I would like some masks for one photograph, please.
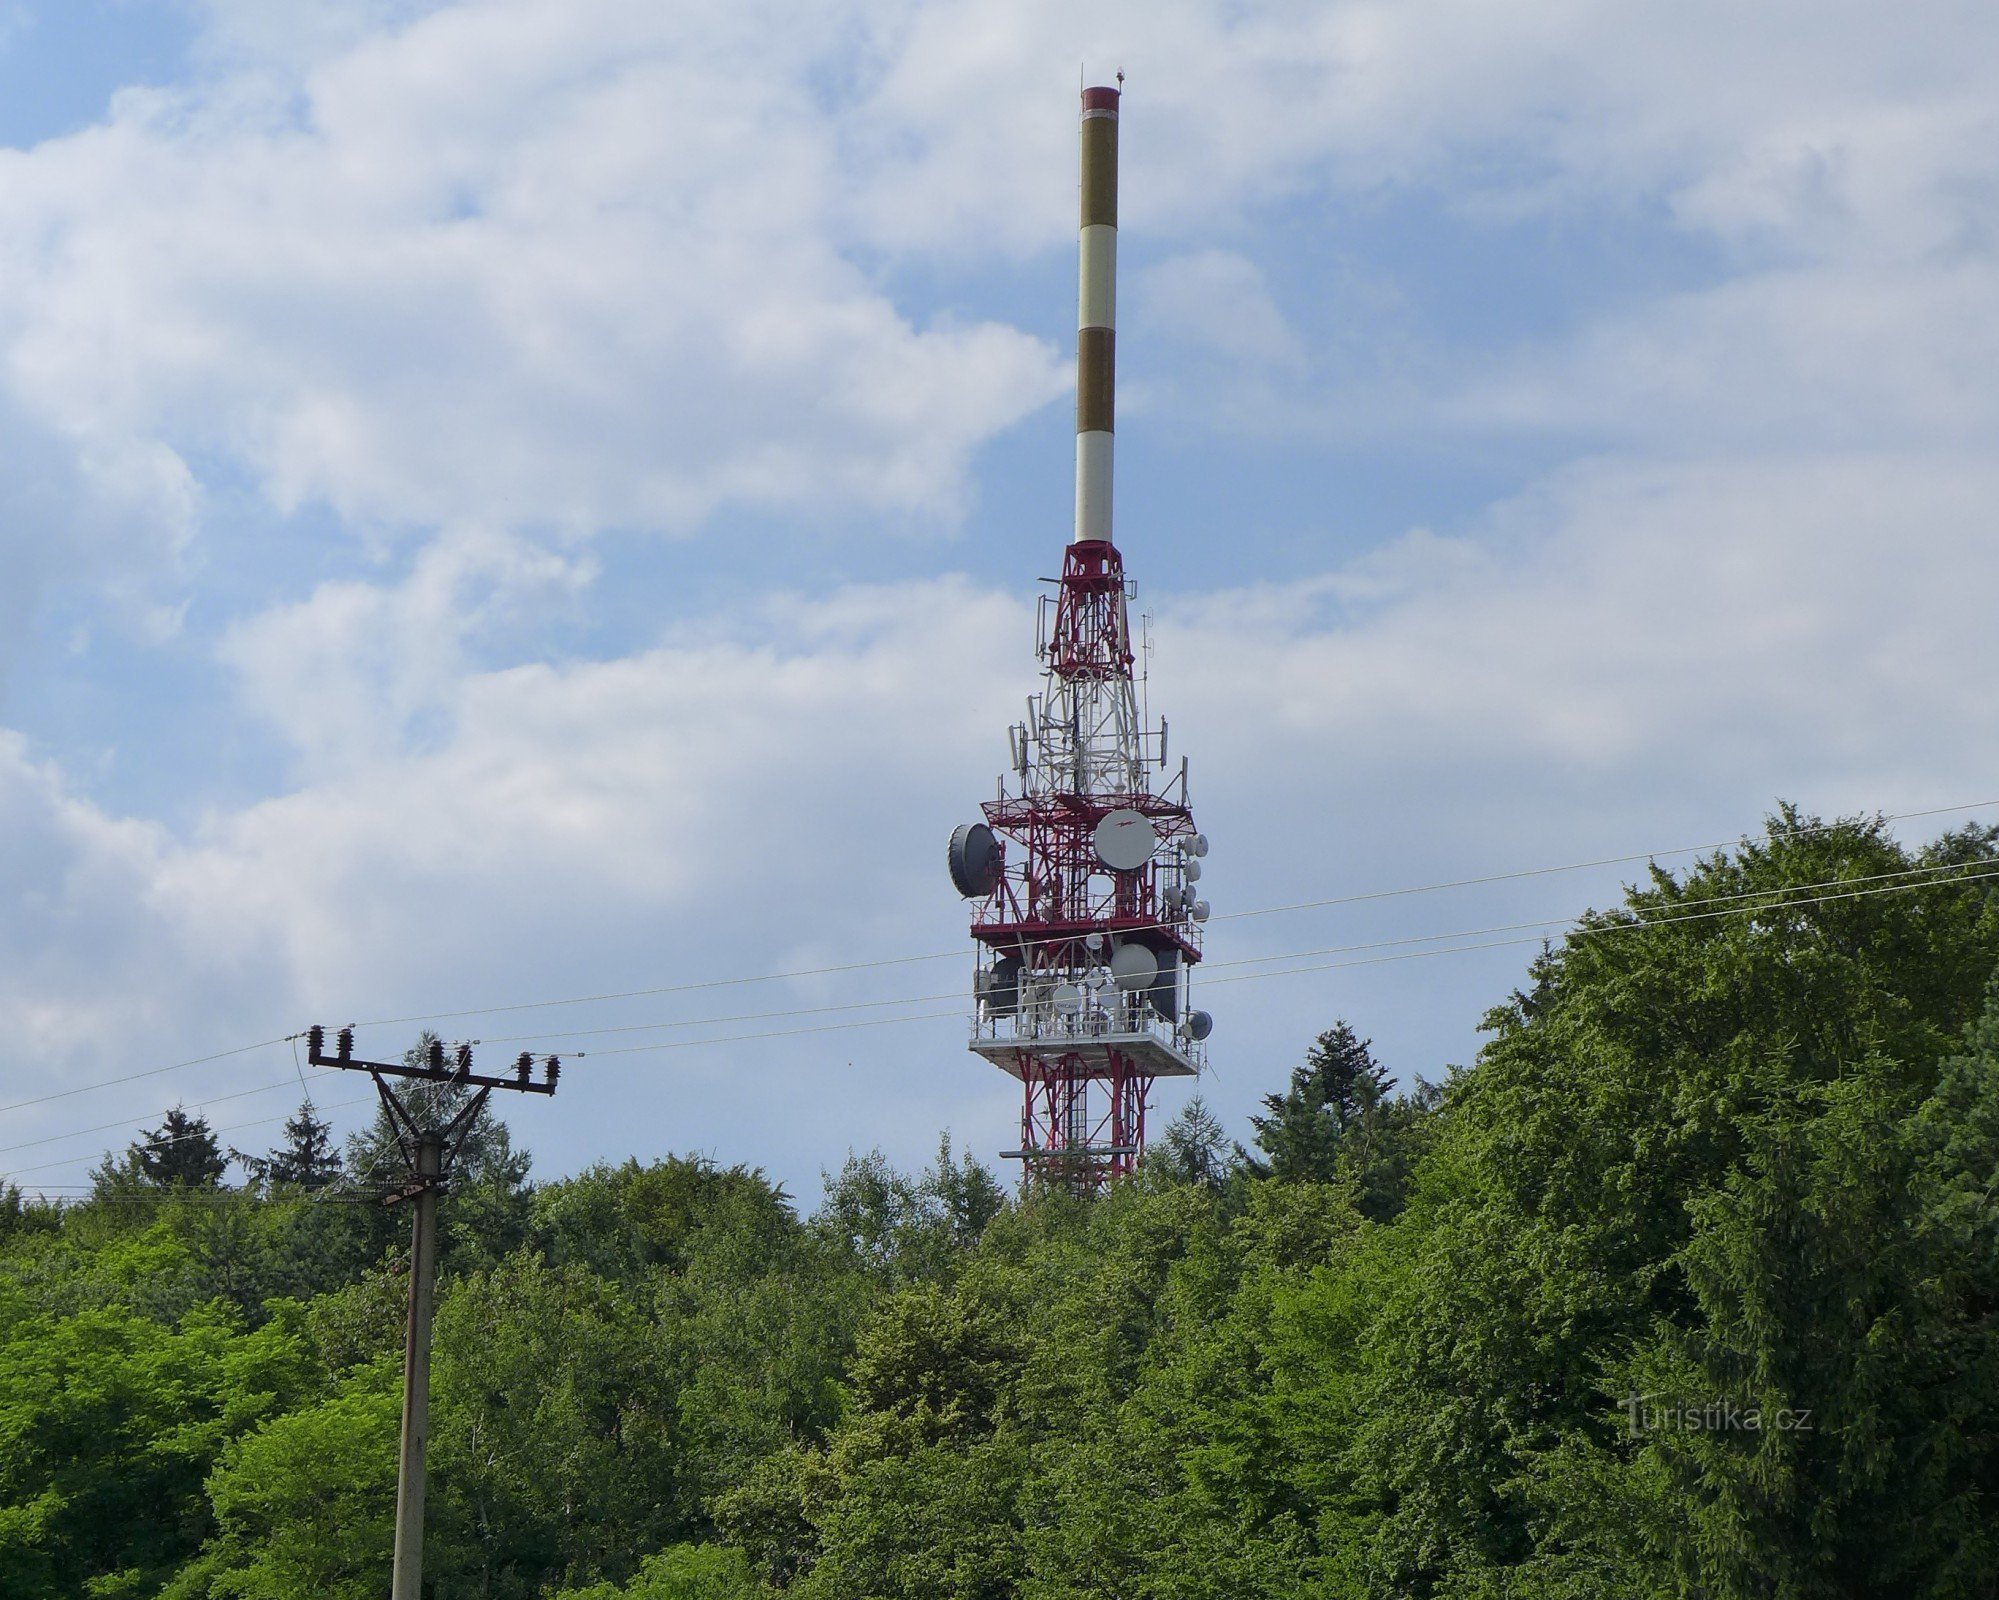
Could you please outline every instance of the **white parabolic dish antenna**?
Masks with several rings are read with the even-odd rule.
[[[1097,824],[1093,834],[1094,850],[1104,865],[1116,871],[1131,871],[1144,866],[1151,857],[1155,846],[1155,836],[1151,822],[1143,813],[1131,808],[1118,808],[1107,813]]]
[[[1123,944],[1116,949],[1109,964],[1113,980],[1120,991],[1133,992],[1149,988],[1154,982],[1158,973],[1158,960],[1151,950],[1140,944]]]

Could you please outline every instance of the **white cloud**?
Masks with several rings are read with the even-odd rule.
[[[1675,800],[1743,792],[1768,800],[1793,781],[1854,804],[1889,774],[1935,772],[1933,783],[1968,782],[1985,764],[1947,733],[1999,713],[1999,692],[1978,669],[1980,588],[1995,563],[1990,531],[1999,470],[1935,454],[1586,463],[1499,512],[1474,540],[1416,536],[1304,592],[1247,591],[1172,613],[1159,650],[1174,696],[1202,705],[1231,772],[1298,752],[1304,768],[1285,776],[1303,790],[1323,780],[1311,754],[1319,743],[1370,752],[1369,767],[1420,785],[1448,765],[1493,788],[1521,786],[1497,812],[1510,829],[1532,803],[1525,786],[1546,783],[1558,808],[1576,788],[1625,781],[1641,809],[1672,765]],[[1260,704],[1268,721],[1245,721],[1227,709]]]
[[[1204,250],[1170,258],[1147,271],[1135,286],[1145,322],[1168,337],[1187,341],[1232,364],[1297,368],[1303,356],[1297,339],[1274,302],[1262,273],[1254,262],[1234,251]]]
[[[237,671],[247,708],[268,720],[299,753],[307,772],[347,771],[388,751],[408,750],[425,717],[446,717],[469,667],[467,643],[483,636],[500,637],[530,621],[537,607],[570,609],[594,573],[587,561],[565,560],[508,535],[457,528],[422,549],[406,582],[394,587],[354,580],[324,583],[302,602],[275,607],[235,626],[222,646],[222,658]],[[436,742],[433,726],[424,742]]]
[[[1774,270],[1606,319],[1556,347],[1533,351],[1467,382],[1442,408],[1462,424],[1565,430],[1653,450],[1837,447],[1873,449],[1988,446],[1999,423],[1999,405],[1985,375],[1999,356],[1993,313],[1999,306],[1999,259],[1937,263],[1915,270],[1872,270],[1843,264]]]
[[[224,1015],[240,1014],[242,999],[272,975],[258,942],[267,930],[221,918],[194,940],[193,908],[176,894],[171,871],[177,848],[163,829],[141,820],[115,818],[73,794],[53,767],[32,760],[18,736],[0,733],[0,892],[11,910],[0,926],[0,1008],[14,1061],[33,1067],[9,1075],[7,1098],[65,1083],[73,1073],[96,1071],[163,1047],[208,1007]]]
[[[942,873],[940,840],[989,791],[1005,722],[1032,681],[1026,609],[1014,599],[948,580],[789,598],[681,630],[629,659],[413,674],[450,712],[433,741],[406,740],[393,694],[333,672],[309,718],[358,734],[289,793],[213,816],[188,839],[98,813],[9,750],[10,825],[35,844],[14,932],[30,961],[0,1004],[0,1026],[39,1042],[53,1070],[85,1078],[131,1060],[128,1018],[147,1016],[162,1059],[322,1020],[626,989],[961,948],[964,916]],[[1615,895],[1616,871],[1300,916],[1230,920],[1254,907],[1726,837],[1781,796],[1825,809],[1917,807],[1984,798],[1992,779],[1975,731],[1999,716],[1999,659],[1981,609],[1999,575],[1989,524],[1999,473],[1917,456],[1580,468],[1501,512],[1474,540],[1419,536],[1300,588],[1164,597],[1153,695],[1190,755],[1209,857],[1215,961],[1563,915]],[[522,1124],[555,1169],[595,1155],[694,1146],[765,1160],[797,1182],[852,1142],[919,1161],[940,1124],[983,1151],[1004,1143],[1010,1101],[945,1021],[576,1063],[555,1116]],[[1431,1073],[1469,1053],[1476,1015],[1518,976],[1527,948],[1206,989],[1219,1023],[1211,1099],[1241,1116],[1331,1016],[1350,1015],[1399,1070]],[[510,1055],[517,1034],[961,991],[966,962],[946,962],[449,1024]],[[433,613],[441,578],[419,570],[398,587],[315,603],[413,622]],[[211,1089],[285,1078],[280,1052],[176,1082]],[[717,1025],[723,1034],[856,1020],[843,1014]],[[537,1042],[567,1052],[634,1042],[611,1036]],[[402,1048],[408,1026],[364,1034],[371,1048]]]
[[[276,596],[224,642],[247,711],[287,733],[298,763],[281,792],[218,810],[185,836],[93,805],[13,738],[0,743],[0,870],[13,905],[0,1026],[62,1083],[170,1055],[328,1021],[963,947],[938,841],[985,793],[1029,671],[1024,608],[957,579],[787,597],[675,631],[622,659],[490,665],[471,640],[536,606],[589,605],[592,565],[568,543],[606,525],[691,530],[722,507],[947,519],[981,442],[1065,386],[1059,355],[1002,323],[920,317],[891,288],[901,268],[1067,248],[1075,57],[1131,71],[1125,221],[1180,250],[1138,295],[1198,339],[1332,369],[1279,315],[1249,258],[1216,240],[1273,198],[1379,188],[1579,226],[1597,206],[1667,215],[1718,247],[1724,282],[1640,304],[1397,399],[1427,425],[1581,433],[1625,452],[1575,464],[1451,535],[1417,534],[1307,584],[1171,598],[1152,689],[1193,763],[1219,911],[1727,835],[1779,794],[1825,808],[1973,800],[1992,785],[1975,731],[1993,721],[1991,397],[1993,52],[1984,8],[1562,4],[1118,5],[681,7],[598,1],[274,8],[212,0],[216,78],[190,90],[122,96],[107,125],[0,161],[0,513],[34,536],[0,545],[0,607],[74,573],[133,588],[171,566],[203,506],[191,461],[246,469],[278,505],[325,501],[359,534],[417,525],[377,578]],[[699,1146],[767,1159],[796,1182],[850,1141],[918,1160],[940,1121],[982,1151],[1006,1142],[1007,1099],[938,1023],[579,1068],[552,1116],[522,1127],[557,1167],[612,1150]],[[1435,1071],[1519,969],[1511,950],[1264,985],[1214,985],[1220,1105],[1240,1114],[1333,1014],[1349,1014],[1399,1069]],[[1216,959],[1567,912],[1613,891],[1603,875],[1316,918],[1215,923]],[[962,989],[967,961],[588,1010],[598,1024]],[[195,1081],[228,1087],[290,1069],[283,1053]],[[1378,397],[1359,379],[1327,412],[1357,415]],[[492,1045],[527,1022],[469,1018]]]
[[[1499,512],[1475,539],[1418,539],[1305,588],[1183,597],[1162,612],[1153,694],[1194,762],[1196,804],[1215,843],[1203,885],[1219,913],[1730,839],[1783,798],[1827,814],[1954,805],[1999,796],[1981,730],[1999,719],[1998,654],[1982,613],[1999,569],[1991,528],[1999,478],[1991,464],[1915,454],[1586,466]],[[1436,1076],[1445,1061],[1469,1059],[1477,1016],[1519,980],[1532,945],[1511,944],[1460,956],[1409,959],[1269,983],[1212,985],[1219,1106],[1242,1116],[1317,1029],[1343,1014],[1375,1039],[1396,1070]],[[1637,864],[1494,887],[1209,926],[1215,959],[1513,925],[1609,902]],[[1970,819],[1960,814],[1906,825],[1920,839]]]
[[[1061,387],[1059,363],[1044,345],[996,323],[911,322],[842,253],[827,216],[839,182],[830,127],[798,93],[806,41],[759,46],[717,12],[703,31],[650,7],[499,4],[443,10],[330,55],[296,82],[234,75],[207,89],[121,95],[107,125],[0,160],[0,352],[16,400],[79,441],[151,440],[246,463],[283,507],[320,500],[361,522],[690,528],[722,503],[867,510],[936,519],[955,514],[971,450]]]
[[[202,23],[201,49],[208,58],[220,64],[294,71],[366,40],[371,34],[402,27],[449,4],[451,0],[290,0],[283,6],[262,5],[258,0],[182,0]]]
[[[954,901],[939,875],[942,834],[987,789],[982,752],[1015,700],[1028,625],[1023,606],[952,581],[784,600],[685,629],[630,659],[449,672],[416,650],[381,682],[340,661],[328,640],[348,639],[351,655],[436,617],[473,560],[454,573],[417,571],[396,588],[338,587],[241,635],[236,660],[263,678],[283,638],[301,639],[297,674],[260,687],[272,712],[309,740],[307,776],[286,794],[210,816],[188,838],[103,814],[10,744],[0,774],[21,856],[11,934],[36,955],[0,993],[0,1016],[49,1088],[131,1068],[130,1012],[146,1016],[145,1062],[208,1053],[220,1026],[247,1030],[222,1046],[324,1022],[835,964],[956,944]],[[950,1062],[945,1077],[866,1033],[830,1039],[869,1063],[861,1078],[827,1076],[824,1052],[776,1043],[683,1056],[611,1058],[569,1076],[564,1123],[533,1141],[563,1164],[609,1143],[646,1152],[721,1144],[782,1158],[794,1176],[836,1157],[823,1132],[920,1153],[982,1078]],[[961,962],[821,982],[723,989],[587,1013],[591,1025],[958,990]],[[190,1098],[287,1079],[290,1054],[282,1048],[163,1085]],[[406,697],[420,689],[446,713],[437,738],[405,738]],[[901,1099],[892,1111],[842,1123],[870,1073]],[[656,1130],[634,1129],[633,1105],[664,1106],[652,1085],[671,1072],[677,1117]],[[88,1124],[73,1101],[16,1120],[24,1136]],[[483,1037],[581,1025],[560,1013],[479,1023]],[[367,1031],[363,1047],[401,1050],[413,1027]],[[773,1096],[793,1110],[765,1126]],[[108,989],[130,1001],[88,1009]],[[956,1026],[928,1028],[956,1047]]]
[[[961,0],[890,12],[879,80],[863,107],[891,154],[870,199],[884,236],[991,249],[993,231],[1027,245],[1072,216],[1031,183],[1031,173],[1068,156],[1073,63],[1084,60],[1094,81],[1128,70],[1126,218],[1148,228],[1200,216],[1211,228],[1239,208],[1327,174],[1355,188],[1449,180],[1464,197],[1507,192],[1522,204],[1700,192],[1722,175],[1809,140],[1896,144],[1922,164],[1947,147],[1954,165],[1987,168],[1963,137],[1993,101],[1992,19],[1984,6],[1945,0],[1892,13],[1860,0],[1755,6],[1562,0],[1522,10],[1460,0],[1222,6],[1202,0],[1124,0],[1079,11],[1056,0],[1032,0],[1000,10]],[[1766,221],[1768,203],[1735,210],[1689,205],[1699,226]]]
[[[66,586],[86,586],[108,601],[115,617],[143,637],[173,630],[173,613],[156,599],[157,579],[176,570],[192,532],[201,499],[181,458],[157,443],[130,439],[78,443],[61,435],[0,389],[0,694],[43,601]]]
[[[0,363],[16,404],[85,453],[166,452],[245,465],[281,507],[323,501],[360,524],[691,528],[726,505],[950,519],[978,445],[1065,387],[1062,354],[1004,324],[918,318],[884,290],[875,262],[1060,249],[1074,224],[1066,185],[1046,181],[1073,162],[1070,62],[1130,69],[1127,224],[1204,235],[1316,186],[1424,185],[1474,203],[1536,208],[1659,203],[1754,260],[1889,249],[1902,262],[1983,247],[1991,227],[1994,73],[1981,10],[1941,4],[1891,16],[1871,6],[1543,6],[1529,13],[1467,2],[1222,7],[1202,0],[1100,7],[855,4],[654,6],[634,0],[493,0],[455,5],[359,0],[280,8],[208,0],[212,75],[189,89],[122,94],[107,124],[0,160]],[[1842,286],[1772,274],[1681,313],[1723,325],[1798,294],[1846,311]],[[1669,388],[1680,342],[1669,307],[1664,325],[1602,332]],[[1281,325],[1254,294],[1236,306],[1233,333],[1277,350]],[[1516,396],[1466,411],[1561,425],[1560,407]],[[1826,322],[1791,320],[1795,343],[1825,342]],[[1742,386],[1744,405],[1770,407],[1775,381]]]
[[[871,234],[904,250],[1034,250],[1070,226],[1069,201],[1033,175],[1068,163],[1070,82],[1051,70],[1054,59],[1127,67],[1124,225],[1141,237],[1203,241],[1162,271],[1160,338],[1180,319],[1194,336],[1251,338],[1273,363],[1288,346],[1245,282],[1241,326],[1224,331],[1207,313],[1222,298],[1189,277],[1230,258],[1217,239],[1250,239],[1275,206],[1314,207],[1322,196],[1427,196],[1477,222],[1533,222],[1583,236],[1620,220],[1664,218],[1713,257],[1705,288],[1608,297],[1608,310],[1536,338],[1511,337],[1504,289],[1481,320],[1493,354],[1466,351],[1402,311],[1386,322],[1324,263],[1318,281],[1360,346],[1328,350],[1321,330],[1280,397],[1204,383],[1149,387],[1192,415],[1200,408],[1283,430],[1359,436],[1383,429],[1529,430],[1671,450],[1732,445],[1898,447],[1987,435],[1999,209],[1999,31],[1988,7],[1941,2],[1898,13],[1862,4],[1760,6],[1562,3],[1524,10],[1445,0],[1383,5],[1223,7],[1186,0],[1075,11],[1049,2],[1004,11],[938,4],[910,14],[856,118],[879,165],[855,201]]]

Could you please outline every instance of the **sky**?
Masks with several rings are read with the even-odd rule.
[[[1150,702],[1189,759],[1214,911],[1197,1001],[1217,1019],[1203,1095],[1236,1136],[1321,1030],[1345,1018],[1405,1083],[1475,1059],[1482,1015],[1521,982],[1538,938],[1683,849],[1737,839],[1785,800],[1816,814],[1886,813],[1911,841],[1999,813],[1999,539],[1999,12],[1967,0],[1617,3],[769,0],[0,0],[0,1175],[57,1194],[179,1102],[255,1152],[308,1091],[344,1130],[369,1113],[359,1077],[300,1066],[288,1034],[357,1022],[362,1054],[397,1056],[424,1025],[498,1060],[561,1051],[561,1093],[503,1108],[542,1176],[672,1151],[758,1165],[806,1201],[853,1150],[920,1167],[943,1134],[989,1160],[1018,1142],[1013,1083],[963,1050],[971,951],[942,846],[992,791],[1033,666],[1033,599],[1070,533],[1077,80],[1124,72],[1117,537],[1151,628]],[[1154,1118],[1174,1115],[1191,1090],[1162,1082]]]

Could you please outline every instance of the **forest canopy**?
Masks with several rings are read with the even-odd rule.
[[[1048,1187],[1016,1193],[947,1142],[922,1174],[851,1155],[809,1215],[758,1169],[672,1155],[538,1183],[502,1123],[483,1118],[443,1211],[426,1573],[435,1595],[580,1600],[1025,1600],[1254,1598],[1999,1596],[1999,901],[1986,879],[1999,830],[1971,828],[1911,850],[1866,820],[1825,824],[1786,810],[1739,848],[1645,880],[1548,949],[1490,1014],[1471,1065],[1377,1061],[1357,1004],[1328,997],[1325,1031],[1262,1072],[1270,1088],[1241,1145],[1197,1099],[1182,1107],[1136,1177],[1089,1198]],[[377,1600],[388,1582],[407,1247],[401,1214],[373,1204],[385,1129],[335,1145],[308,1105],[269,1153],[227,1152],[181,1107],[99,1168],[89,1199],[55,1206],[0,1188],[0,1595]]]

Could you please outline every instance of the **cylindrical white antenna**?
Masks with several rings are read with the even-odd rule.
[[[1075,541],[1112,540],[1112,508],[1118,129],[1119,90],[1097,86],[1082,92],[1081,183]]]

